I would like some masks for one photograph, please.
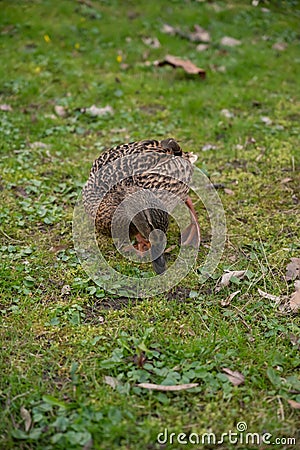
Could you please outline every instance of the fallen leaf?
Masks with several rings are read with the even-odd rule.
[[[218,66],[214,64],[211,64],[210,67],[212,71],[216,72],[225,73],[227,69],[226,68],[224,65]]]
[[[146,362],[147,362],[147,358],[145,352],[143,351],[138,354],[135,354],[133,358],[134,363],[140,368],[143,368]]]
[[[180,391],[193,388],[198,386],[200,384],[198,383],[193,383],[177,385],[161,385],[149,383],[140,383],[136,386],[143,388],[152,390],[165,391]]]
[[[209,45],[207,44],[198,44],[196,48],[197,51],[200,52],[206,51],[209,47]]]
[[[221,39],[221,45],[227,46],[229,47],[233,47],[237,46],[241,44],[241,41],[231,37],[225,36]]]
[[[130,67],[129,64],[125,63],[121,63],[120,66],[120,67],[122,70],[126,70]]]
[[[119,380],[117,378],[109,376],[104,376],[104,381],[107,385],[111,386],[114,390],[120,383]]]
[[[232,371],[231,369],[227,368],[223,368],[222,370],[225,374],[229,380],[233,385],[237,386],[244,383],[245,379],[244,375],[241,373],[237,371]]]
[[[291,407],[295,409],[300,409],[300,402],[295,401],[291,399],[289,400],[287,400]]]
[[[290,341],[293,346],[298,346],[299,350],[300,348],[300,337],[293,334],[290,334],[289,337]]]
[[[229,305],[234,297],[239,293],[242,291],[239,290],[237,291],[236,291],[232,293],[225,299],[221,300],[220,304],[224,307],[229,306]]]
[[[208,144],[203,145],[202,147],[202,151],[206,151],[218,149],[217,148],[215,145],[211,144],[208,143]]]
[[[282,184],[286,184],[292,181],[293,181],[293,179],[288,177],[287,177],[283,179],[282,179],[280,183]]]
[[[161,30],[163,33],[171,35],[175,35],[177,33],[178,29],[174,27],[167,24],[163,24],[163,26]]]
[[[54,110],[57,116],[62,117],[66,117],[67,113],[64,107],[60,105],[55,105]]]
[[[132,10],[133,11],[128,11],[127,16],[129,20],[133,20],[139,17],[140,15],[140,13],[136,11]]]
[[[129,131],[125,128],[113,128],[109,131],[111,131],[111,133],[123,133]]]
[[[265,116],[263,116],[262,115],[261,120],[265,125],[272,125],[272,121],[269,117]]]
[[[62,296],[66,295],[70,295],[71,293],[71,289],[69,285],[64,285],[61,290],[61,294]]]
[[[286,50],[287,46],[287,44],[282,42],[279,42],[275,43],[272,47],[273,49],[278,51],[282,51]]]
[[[31,426],[32,422],[31,416],[29,411],[25,408],[22,405],[20,409],[20,414],[23,420],[24,420],[25,426],[25,431],[28,432]]]
[[[234,117],[234,113],[231,112],[227,109],[222,109],[221,112],[221,114],[227,118],[232,118]]]
[[[235,195],[234,191],[228,188],[224,188],[224,192],[228,195]]]
[[[54,114],[44,114],[44,118],[48,118],[52,120],[56,120],[57,118],[58,117]]]
[[[16,187],[12,187],[12,188],[15,192],[17,196],[22,197],[28,198],[27,197],[29,196],[25,189],[21,186],[14,186]]]
[[[240,271],[229,271],[224,274],[223,275],[220,284],[220,286],[224,287],[229,285],[231,278],[234,277],[242,279],[247,271],[246,270],[242,270]]]
[[[161,31],[166,34],[173,35],[177,35],[181,37],[189,40],[193,42],[204,42],[206,43],[211,41],[211,38],[209,32],[200,26],[196,24],[194,26],[194,31],[191,32],[187,32],[182,30],[178,27],[174,27],[168,24],[163,24],[162,30]]]
[[[10,105],[6,104],[0,104],[0,110],[3,111],[7,112],[12,111],[12,107]]]
[[[299,310],[300,306],[300,281],[298,280],[299,281],[295,281],[295,287],[296,291],[293,293],[292,294],[289,303],[290,309],[291,307],[292,312],[296,312]]]
[[[211,41],[211,38],[209,32],[200,26],[196,24],[195,23],[194,28],[195,31],[188,34],[187,37],[193,42],[204,42],[206,43]]]
[[[177,246],[175,245],[171,245],[171,246],[167,248],[164,252],[165,253],[171,253],[171,251],[175,249]]]
[[[295,279],[296,278],[300,278],[300,258],[294,258],[291,258],[291,262],[287,265],[286,270],[286,275],[285,277],[286,281],[290,281]]]
[[[199,68],[195,65],[189,60],[184,60],[178,57],[170,55],[166,55],[166,57],[162,60],[155,63],[155,64],[159,66],[170,65],[175,68],[179,67],[183,69],[186,73],[195,75],[199,75],[200,77],[204,79],[206,75],[206,73],[204,69]]]
[[[156,37],[152,38],[150,37],[146,37],[142,39],[143,43],[151,48],[152,48],[156,49],[161,47],[161,45],[159,41]]]
[[[258,287],[258,292],[260,296],[267,299],[276,302],[274,303],[278,303],[282,300],[281,299],[280,297],[263,291],[259,288]]]
[[[37,142],[30,143],[29,146],[31,149],[42,148],[49,148],[49,144],[44,143],[39,141],[35,141]]]
[[[106,115],[107,114],[112,114],[114,113],[113,108],[109,105],[104,106],[106,107],[100,107],[100,108],[94,105],[90,106],[92,107],[87,108],[83,108],[82,107],[81,112],[86,113],[93,117],[97,117]]]
[[[65,250],[68,248],[68,245],[59,245],[55,246],[52,246],[49,250],[50,252],[55,253]]]

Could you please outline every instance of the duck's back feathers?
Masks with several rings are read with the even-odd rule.
[[[174,139],[169,138],[161,141],[155,140],[145,140],[119,145],[106,150],[94,161],[89,178],[83,190],[83,201],[86,209],[96,220],[97,228],[109,228],[114,211],[117,207],[129,193],[141,189],[151,189],[158,192],[165,192],[161,198],[164,203],[169,203],[166,193],[171,192],[170,203],[174,200],[174,196],[179,197],[182,201],[186,200],[193,171],[194,154],[183,152],[180,146]]]

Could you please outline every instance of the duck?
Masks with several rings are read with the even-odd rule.
[[[184,202],[189,209],[191,222],[181,234],[181,245],[191,245],[198,248],[200,243],[200,228],[197,215],[189,193],[194,167],[197,157],[191,152],[184,152],[177,141],[173,137],[161,140],[153,139],[143,140],[121,144],[104,150],[93,163],[88,179],[82,191],[83,206],[88,215],[93,219],[97,233],[104,236],[112,236],[112,226],[114,222],[114,216],[118,212],[117,224],[119,231],[129,226],[129,236],[137,241],[134,247],[139,256],[150,252],[153,269],[158,274],[163,274],[167,267],[164,253],[161,249],[169,226],[169,215],[179,201]]]

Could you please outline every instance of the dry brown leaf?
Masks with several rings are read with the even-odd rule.
[[[55,246],[52,246],[49,250],[50,252],[55,253],[65,250],[68,248],[68,245],[59,245]]]
[[[6,104],[0,104],[0,110],[3,111],[8,112],[12,111],[12,107],[10,105]]]
[[[34,142],[33,142],[29,144],[29,146],[31,149],[42,148],[49,148],[49,144],[48,144],[38,141]]]
[[[287,177],[283,179],[282,179],[280,183],[282,184],[286,184],[292,181],[293,181],[292,178]]]
[[[241,373],[237,371],[232,371],[231,369],[227,368],[223,368],[222,370],[225,374],[229,380],[233,385],[237,386],[244,383],[245,379],[244,375]]]
[[[234,117],[234,113],[233,113],[227,109],[223,109],[222,108],[221,113],[224,117],[229,118],[229,119]]]
[[[71,287],[68,285],[64,285],[61,290],[61,296],[70,295],[71,293]]]
[[[146,362],[147,362],[147,357],[146,355],[143,351],[139,353],[134,355],[133,360],[136,365],[140,368],[143,368]]]
[[[272,125],[272,121],[269,117],[265,116],[263,116],[262,115],[261,120],[264,124],[270,126],[268,125]]]
[[[20,414],[23,420],[24,420],[25,426],[25,431],[28,432],[30,428],[32,423],[32,419],[30,413],[27,409],[22,406],[21,406],[20,410]]]
[[[200,52],[206,51],[209,47],[209,45],[208,44],[204,44],[200,43],[202,44],[198,44],[196,48],[197,51]]]
[[[281,299],[280,297],[269,293],[265,292],[258,288],[258,292],[260,296],[267,299],[276,302],[274,303],[279,303]]]
[[[272,47],[273,49],[278,51],[282,51],[286,50],[287,46],[287,44],[282,42],[279,42],[275,43]]]
[[[300,348],[300,337],[295,335],[291,333],[289,336],[290,341],[293,346],[298,346],[299,350]]]
[[[207,143],[208,144],[204,144],[202,147],[202,151],[206,151],[218,149],[217,148],[215,145]]]
[[[292,311],[292,312],[296,312],[299,310],[300,306],[300,281],[298,280],[299,281],[295,281],[295,287],[296,291],[292,294],[289,303],[289,305]]]
[[[231,37],[225,36],[221,39],[221,45],[227,46],[229,47],[233,47],[237,46],[241,44],[241,41]]]
[[[226,193],[228,195],[235,195],[234,191],[228,188],[224,188],[224,193]]]
[[[162,30],[161,31],[166,34],[173,35],[175,35],[178,31],[178,29],[174,27],[167,24],[163,24]]]
[[[291,262],[287,265],[286,270],[286,275],[285,277],[286,281],[290,281],[295,279],[296,278],[300,278],[300,258],[299,258],[293,257],[295,258],[291,258]]]
[[[224,65],[218,66],[214,64],[210,64],[210,69],[214,72],[216,72],[225,73],[227,69],[226,68]]]
[[[137,384],[137,386],[143,388],[151,390],[166,391],[180,391],[190,389],[198,386],[200,384],[198,383],[193,383],[177,385],[161,385],[149,383],[139,383],[141,384]]]
[[[171,253],[171,251],[175,249],[177,246],[175,245],[171,245],[171,246],[167,248],[164,252],[165,253]]]
[[[67,113],[64,107],[60,105],[55,105],[54,110],[57,116],[62,117],[66,117]]]
[[[166,34],[173,35],[177,35],[181,37],[189,40],[193,42],[202,42],[207,43],[211,41],[211,38],[209,32],[200,26],[196,24],[194,26],[194,31],[190,32],[186,32],[177,27],[174,27],[168,24],[164,24],[161,31]]]
[[[209,32],[200,26],[196,24],[195,23],[194,28],[195,31],[188,34],[187,37],[193,42],[202,42],[207,43],[211,41],[211,38]]]
[[[159,41],[156,37],[152,38],[150,37],[146,37],[142,39],[143,43],[151,48],[152,48],[156,49],[161,47],[161,45]]]
[[[109,376],[104,376],[104,382],[110,386],[114,389],[120,384],[119,380],[117,378]]]
[[[220,304],[224,307],[228,306],[236,295],[242,291],[239,290],[237,291],[236,291],[232,293],[225,299],[221,300]]]
[[[122,70],[126,70],[130,67],[129,64],[125,63],[121,63],[120,66],[120,67]]]
[[[300,409],[300,402],[295,401],[291,399],[289,400],[287,400],[291,407],[295,409]]]
[[[200,77],[204,79],[206,75],[206,73],[204,69],[199,68],[195,65],[189,60],[184,60],[178,57],[170,55],[166,55],[166,57],[162,60],[155,63],[159,66],[170,65],[175,68],[179,67],[183,69],[186,73],[195,75],[199,75]]]
[[[50,119],[52,120],[56,120],[57,118],[58,117],[54,114],[44,114],[44,118]]]
[[[239,271],[230,271],[223,274],[220,284],[220,286],[224,287],[229,285],[231,278],[234,277],[242,279],[245,276],[246,270],[243,270]]]
[[[94,105],[90,106],[92,107],[87,108],[83,108],[82,107],[81,112],[86,113],[93,117],[103,116],[107,114],[112,114],[114,113],[113,108],[109,105],[104,106],[106,107],[100,107],[100,108]]]

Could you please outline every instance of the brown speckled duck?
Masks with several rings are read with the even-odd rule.
[[[129,233],[137,239],[136,249],[140,252],[151,251],[153,269],[160,274],[166,270],[166,264],[164,254],[158,254],[157,249],[162,231],[166,235],[169,223],[169,214],[175,206],[176,198],[184,202],[188,207],[190,211],[191,222],[181,235],[181,244],[198,246],[200,241],[200,231],[197,216],[191,200],[188,194],[193,172],[193,164],[197,158],[193,153],[183,152],[178,143],[172,137],[164,140],[146,140],[119,145],[104,151],[94,162],[87,182],[83,190],[83,203],[86,210],[94,220],[97,231],[110,236],[113,217],[117,209],[125,199],[139,192],[141,201],[145,206],[134,212],[135,203],[132,202],[133,208],[130,212],[130,206],[125,209],[124,215],[130,217]],[[155,235],[155,230],[161,231]],[[151,245],[149,239],[151,232]]]

